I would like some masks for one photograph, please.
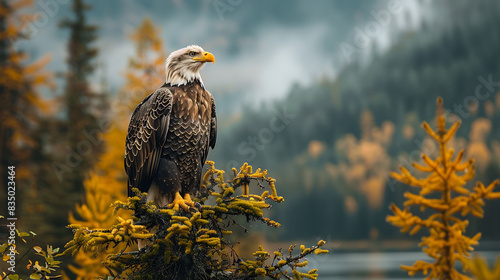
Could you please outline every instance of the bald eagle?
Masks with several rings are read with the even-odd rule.
[[[159,207],[169,206],[178,210],[179,206],[187,212],[194,204],[191,198],[199,189],[203,166],[208,155],[209,147],[213,149],[216,142],[217,127],[215,103],[212,94],[206,90],[199,72],[206,62],[215,62],[214,56],[197,45],[191,45],[173,52],[166,59],[166,82],[153,93],[146,97],[136,108],[131,118],[126,139],[125,164],[125,169],[128,176],[128,195],[133,196],[132,188],[137,188],[142,192],[148,192],[147,201],[153,201]]]

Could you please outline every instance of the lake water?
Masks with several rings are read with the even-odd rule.
[[[312,256],[307,258],[309,263],[304,272],[314,268],[319,269],[319,275],[318,279],[325,280],[343,280],[347,279],[351,280],[382,280],[423,279],[424,277],[420,274],[412,278],[404,271],[400,270],[400,265],[412,265],[416,260],[433,261],[424,252],[374,252],[352,253],[335,252],[327,255]],[[500,255],[500,251],[477,251],[485,258],[486,258],[491,266],[496,258]]]

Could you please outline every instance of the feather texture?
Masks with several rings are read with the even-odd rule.
[[[128,178],[129,197],[133,195],[130,189],[134,187],[144,192],[148,191],[152,183],[156,185],[161,195],[173,196],[174,192],[179,191],[183,194],[195,194],[199,189],[203,166],[207,157],[209,147],[215,147],[217,125],[214,99],[198,80],[184,85],[174,86],[166,84],[144,99],[142,103],[138,105],[133,114],[130,123],[126,140],[125,167]]]

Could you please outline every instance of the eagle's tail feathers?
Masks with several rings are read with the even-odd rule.
[[[169,194],[163,194],[161,193],[158,185],[154,182],[153,182],[150,187],[148,191],[147,198],[147,202],[152,201],[154,201],[154,203],[158,208],[162,208],[166,206],[171,202],[173,201],[173,197]]]

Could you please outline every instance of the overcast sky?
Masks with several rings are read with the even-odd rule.
[[[128,1],[109,0],[105,1],[86,1],[94,7],[89,13],[88,21],[99,26],[99,38],[96,44],[100,52],[98,62],[106,67],[97,73],[92,82],[97,83],[99,76],[104,75],[113,89],[119,88],[123,83],[122,73],[126,66],[128,58],[134,53],[134,47],[127,37],[140,23],[144,17],[150,17],[161,30],[166,53],[190,44],[198,44],[215,55],[217,62],[202,69],[202,76],[207,87],[227,107],[239,102],[236,108],[250,99],[260,102],[282,97],[286,94],[292,83],[308,84],[324,77],[332,77],[346,61],[346,53],[340,46],[353,46],[356,51],[351,56],[360,56],[370,50],[355,39],[360,30],[364,33],[368,28],[368,41],[376,43],[381,50],[389,45],[391,31],[418,26],[425,5],[416,3],[427,3],[431,1],[394,1],[402,7],[396,12],[391,12],[388,1],[329,1],[325,0],[311,1],[235,1],[218,0],[194,1]],[[34,31],[31,39],[17,44],[19,48],[29,50],[33,60],[48,52],[52,53],[52,61],[48,68],[53,71],[63,71],[68,33],[58,28],[60,19],[71,15],[70,10],[71,2],[67,0],[39,0],[34,11],[45,15],[45,21],[30,25]],[[386,11],[390,17],[386,24],[383,20]],[[380,27],[369,34],[370,22],[372,27]]]

